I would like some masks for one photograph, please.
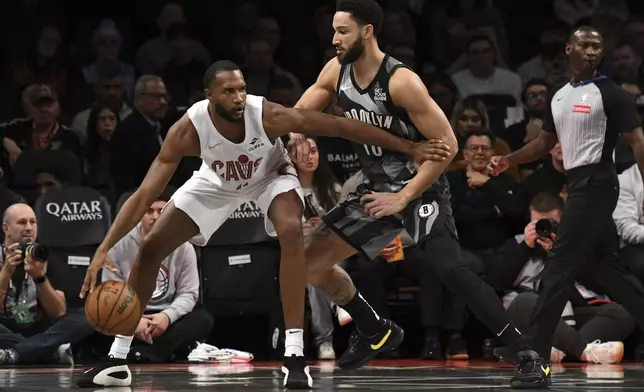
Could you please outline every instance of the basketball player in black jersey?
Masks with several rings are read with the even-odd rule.
[[[449,200],[449,188],[444,172],[450,161],[425,161],[418,169],[403,155],[368,145],[354,144],[366,181],[355,193],[329,211],[306,252],[306,258],[309,265],[309,281],[326,292],[332,301],[350,313],[357,325],[360,339],[340,357],[340,368],[355,368],[365,364],[381,352],[395,349],[402,342],[403,330],[390,321],[381,319],[357,292],[350,278],[336,263],[360,252],[373,259],[397,236],[404,232],[426,251],[428,262],[446,286],[462,296],[476,316],[523,358],[537,357],[518,330],[510,325],[504,308],[495,292],[463,264]],[[382,11],[374,0],[338,0],[333,22],[335,33],[333,40],[338,55],[325,66],[314,85],[309,88],[295,107],[322,110],[336,98],[346,117],[354,118],[375,125],[400,137],[412,140],[439,138],[454,152],[457,148],[457,142],[453,131],[443,112],[431,98],[419,77],[405,65],[380,50],[376,39],[383,18]],[[306,154],[306,143],[297,143],[297,159]],[[294,140],[301,139],[302,135],[290,135]]]

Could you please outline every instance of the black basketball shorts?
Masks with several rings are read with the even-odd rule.
[[[450,200],[432,195],[424,195],[408,204],[406,208],[398,214],[379,218],[375,218],[368,215],[360,203],[361,194],[350,194],[347,199],[339,203],[323,217],[323,222],[332,230],[353,247],[370,259],[375,258],[392,241],[400,234],[408,236],[414,243],[419,244],[431,237],[447,232],[457,238]]]

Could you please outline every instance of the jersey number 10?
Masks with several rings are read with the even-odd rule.
[[[378,156],[376,157],[382,156],[382,148],[379,146],[370,146],[365,144],[364,146],[366,154],[369,156]]]

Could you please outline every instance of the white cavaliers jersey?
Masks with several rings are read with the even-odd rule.
[[[194,104],[187,112],[199,136],[201,151],[202,165],[198,173],[214,184],[228,190],[241,190],[260,181],[269,173],[277,170],[286,163],[291,162],[281,139],[277,139],[273,144],[264,131],[262,116],[264,97],[251,95],[247,95],[244,113],[245,133],[245,140],[240,143],[235,143],[225,138],[218,132],[211,119],[208,110],[209,100],[203,100]]]

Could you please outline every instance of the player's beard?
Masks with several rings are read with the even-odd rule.
[[[227,121],[230,122],[240,122],[244,120],[244,119],[243,115],[239,117],[235,116],[236,109],[234,108],[229,111],[226,110],[223,106],[216,104],[215,105],[215,109],[216,113]]]
[[[360,58],[364,51],[365,47],[362,39],[358,38],[344,53],[344,54],[338,57],[338,61],[343,65],[351,64]]]

